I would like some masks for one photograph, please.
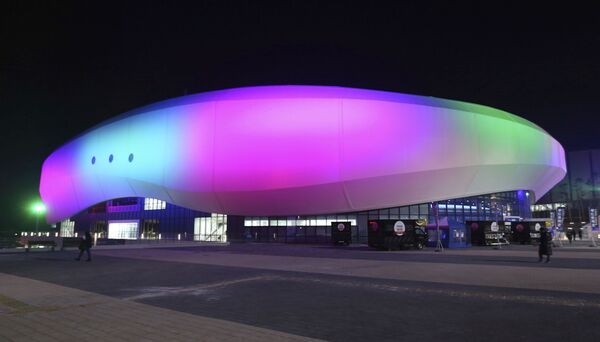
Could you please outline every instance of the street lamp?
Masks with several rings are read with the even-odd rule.
[[[36,203],[32,206],[32,209],[35,215],[36,219],[36,225],[35,229],[37,235],[38,232],[39,220],[39,216],[44,214],[46,210],[46,208],[44,204],[40,202]]]

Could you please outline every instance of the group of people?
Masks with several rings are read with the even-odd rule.
[[[580,229],[577,231],[571,228],[569,228],[565,233],[566,236],[570,244],[575,240],[578,236],[581,241],[582,239],[582,230]]]
[[[550,257],[552,254],[552,235],[546,227],[542,227],[540,230],[539,246],[538,251],[539,258],[538,262],[543,262],[543,256],[546,256],[546,263],[550,262]],[[87,254],[87,262],[91,261],[91,249],[93,245],[92,235],[88,232],[85,232],[85,236],[81,240],[79,244],[79,248],[80,252],[78,256],[75,260],[79,261],[85,251]],[[573,237],[574,233],[571,229],[567,232],[567,236],[570,242]],[[572,233],[569,235],[569,231]]]

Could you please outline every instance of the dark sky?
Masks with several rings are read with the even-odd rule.
[[[82,131],[124,111],[157,101],[186,94],[232,87],[275,84],[310,84],[347,86],[418,94],[473,102],[499,108],[529,119],[547,130],[569,150],[600,147],[598,109],[600,70],[600,17],[596,9],[562,3],[560,7],[552,7],[547,3],[538,8],[524,2],[484,2],[458,5],[454,2],[424,2],[332,1],[268,1],[259,1],[138,1],[134,2],[86,1],[1,1],[0,7],[0,112],[2,123],[1,227],[24,227],[34,222],[25,207],[36,197],[42,161],[56,148]]]

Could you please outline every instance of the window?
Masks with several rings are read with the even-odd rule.
[[[70,220],[71,219],[66,219],[60,223],[60,236],[63,237],[73,237],[74,235],[74,228],[75,222]]]
[[[108,239],[138,239],[138,220],[133,221],[129,221],[109,221],[108,228]]]
[[[140,210],[140,205],[137,197],[128,197],[126,198],[120,198],[111,200],[107,202],[107,210],[109,213],[116,212],[132,212]]]
[[[138,199],[135,197],[127,197],[125,198],[120,198],[109,201],[109,206],[126,206],[135,205],[138,203]]]
[[[345,215],[341,215],[335,216],[332,215],[328,216],[320,216],[316,217],[312,216],[296,219],[287,219],[280,217],[276,217],[268,220],[266,217],[246,217],[244,220],[244,227],[265,227],[269,226],[274,227],[295,227],[293,226],[302,227],[327,227],[331,225],[331,222],[344,221],[350,221],[353,226],[356,226],[356,218],[353,214],[349,216]]]
[[[166,209],[166,203],[167,202],[152,198],[145,198],[144,203],[144,210],[162,210]]]
[[[91,233],[99,238],[106,238],[107,236],[107,230],[106,221],[102,220],[98,220],[90,224],[90,229]]]
[[[226,242],[227,240],[226,232],[227,224],[227,215],[217,214],[212,213],[210,217],[196,217],[194,220],[194,240],[199,241],[203,241]]]
[[[142,239],[157,239],[159,238],[160,230],[160,221],[156,219],[147,219],[143,221],[143,224],[141,236]]]

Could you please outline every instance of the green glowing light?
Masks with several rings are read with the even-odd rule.
[[[46,210],[46,208],[44,204],[42,203],[35,203],[32,207],[34,213],[37,214],[41,214],[45,212]]]

